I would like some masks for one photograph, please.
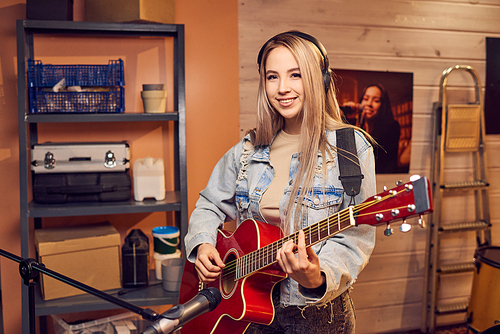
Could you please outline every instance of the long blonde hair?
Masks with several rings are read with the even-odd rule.
[[[284,213],[285,219],[283,228],[289,233],[300,228],[300,222],[305,212],[303,203],[306,195],[312,191],[313,179],[318,166],[318,151],[322,156],[324,162],[336,152],[336,148],[328,144],[325,129],[334,130],[351,126],[343,122],[343,117],[336,98],[336,90],[333,79],[326,83],[328,88],[325,93],[325,86],[322,71],[325,67],[326,51],[323,45],[318,42],[316,46],[311,41],[288,32],[277,35],[268,41],[261,51],[260,78],[257,101],[257,127],[250,132],[254,147],[270,145],[277,132],[284,128],[284,119],[272,106],[266,94],[266,61],[270,51],[280,46],[286,47],[294,56],[299,66],[303,83],[305,100],[303,109],[299,115],[302,119],[300,149],[300,166],[295,177],[290,196]],[[291,221],[295,198],[297,198],[297,206],[293,215],[293,225]],[[325,178],[327,168],[323,168],[323,181]],[[329,74],[332,70],[328,68]]]

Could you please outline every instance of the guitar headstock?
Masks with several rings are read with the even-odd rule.
[[[358,206],[359,210],[357,210],[356,221],[357,225],[363,224],[376,225],[387,224],[386,235],[392,234],[392,230],[388,223],[399,220],[403,220],[400,230],[405,233],[412,227],[406,223],[406,218],[420,216],[419,223],[424,228],[424,222],[421,216],[433,212],[430,182],[426,177],[421,177],[406,183],[400,183],[395,187],[389,190],[386,190],[368,199]]]

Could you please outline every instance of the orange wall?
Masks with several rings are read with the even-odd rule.
[[[176,2],[176,23],[185,24],[186,50],[186,103],[187,149],[189,212],[193,209],[199,192],[206,184],[212,168],[223,153],[239,139],[238,115],[238,24],[237,3],[230,0],[208,1],[202,0]],[[25,1],[3,0],[0,7],[0,93],[0,184],[4,190],[0,192],[0,248],[15,254],[20,254],[19,219],[19,209],[17,117],[17,85],[15,20],[25,18]],[[21,282],[16,263],[1,257],[0,262],[4,328],[4,333],[19,333],[21,326]],[[159,139],[168,138],[169,126],[143,125],[124,125],[111,131],[111,135],[119,133],[134,140],[135,147],[141,147],[141,154],[154,154],[158,149],[151,149]],[[41,55],[49,59],[64,60],[67,51],[66,61],[74,60],[75,53],[87,54],[87,49],[95,48],[95,42],[86,39],[80,42],[47,39],[43,40],[48,46],[41,46]],[[127,110],[136,108],[141,102],[130,94],[148,80],[152,82],[165,79],[154,70],[138,68],[137,73],[130,74],[126,83]],[[163,213],[147,215],[137,215],[121,220],[114,217],[103,217],[116,225],[121,223],[122,239],[130,228],[150,226],[166,218]],[[113,54],[130,58],[138,46],[133,44],[116,50],[112,43],[102,50],[104,55]],[[146,47],[138,62],[158,61],[158,50],[152,52]],[[88,140],[99,140],[104,138],[99,129],[90,127],[87,132],[93,137]],[[83,0],[75,0],[76,18],[82,17]],[[57,132],[58,126],[40,128],[51,134]],[[103,218],[99,217],[84,217],[79,220]],[[167,143],[162,149],[167,153],[169,148]],[[58,52],[52,52],[54,43]],[[140,220],[138,227],[132,224]],[[142,40],[139,47],[145,47]],[[72,128],[69,124],[64,131]],[[98,56],[94,61],[101,62]]]

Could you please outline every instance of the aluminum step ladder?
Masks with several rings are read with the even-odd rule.
[[[434,207],[434,212],[429,218],[425,259],[424,290],[421,333],[434,333],[438,316],[455,313],[464,313],[464,321],[469,299],[449,304],[438,303],[438,294],[441,278],[445,275],[470,271],[474,271],[473,253],[470,257],[470,262],[462,263],[442,264],[440,260],[440,246],[441,237],[448,233],[461,233],[475,231],[476,247],[491,244],[490,219],[488,197],[488,188],[485,153],[485,131],[482,93],[477,73],[469,66],[457,65],[443,71],[440,82],[439,102],[433,104],[434,125],[433,134],[434,153],[431,158],[431,167]],[[465,71],[471,75],[474,81],[475,89],[475,101],[467,104],[450,104],[447,94],[447,87],[449,75],[454,71]],[[469,196],[473,193],[475,220],[449,223],[445,218],[447,213],[442,206],[443,196],[450,195],[451,191],[456,196]],[[445,160],[456,156],[472,158],[472,170],[467,179],[452,183],[445,183]]]

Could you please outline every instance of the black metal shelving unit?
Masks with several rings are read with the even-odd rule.
[[[24,20],[17,20],[18,96],[20,199],[21,258],[34,257],[30,252],[30,231],[42,218],[51,217],[158,212],[163,211],[174,212],[176,226],[180,227],[180,241],[183,248],[183,238],[187,231],[188,218],[187,197],[185,117],[185,75],[184,52],[184,26],[175,24],[97,23],[83,22]],[[38,142],[38,123],[79,123],[82,122],[174,122],[174,166],[175,190],[167,193],[164,201],[148,201],[140,202],[130,201],[110,203],[74,203],[62,205],[42,205],[29,201],[30,189],[30,148]],[[175,111],[161,114],[130,114],[124,113],[110,114],[28,114],[28,93],[26,73],[26,59],[35,59],[34,42],[36,35],[53,35],[87,36],[156,37],[173,39],[174,83],[173,99]],[[67,313],[116,308],[116,306],[91,295],[82,295],[54,300],[44,301],[38,291],[36,298],[36,315],[41,316],[60,313]],[[140,306],[175,304],[178,300],[178,294],[165,291],[160,284],[152,284],[146,288],[131,291],[119,297],[128,302]],[[28,333],[29,301],[28,288],[23,285],[22,298],[23,333]],[[116,296],[118,290],[105,292]]]

